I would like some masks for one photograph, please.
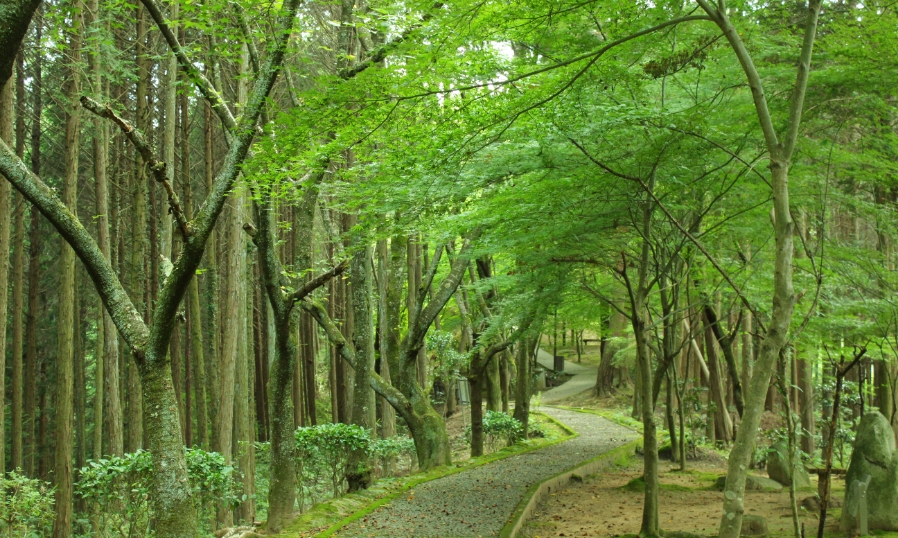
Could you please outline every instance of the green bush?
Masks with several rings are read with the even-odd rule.
[[[54,499],[53,490],[49,483],[36,479],[31,479],[13,471],[0,479],[0,522],[9,536],[20,536],[27,537],[48,535],[52,530],[54,515]]]
[[[512,445],[523,436],[523,424],[512,416],[501,412],[487,411],[483,419],[483,431],[485,448],[491,452],[499,448],[501,444],[508,446]],[[466,439],[470,444],[472,435],[471,427],[469,425],[465,432]]]
[[[315,488],[324,474],[329,478],[333,497],[339,496],[343,491],[343,484],[347,475],[350,456],[353,451],[360,450],[368,451],[372,441],[370,432],[360,426],[338,423],[330,423],[314,426],[298,428],[295,433],[296,448],[295,452],[296,468],[300,485],[313,497]]]
[[[100,510],[100,528],[104,529],[104,536],[148,536],[151,532],[152,512],[148,501],[153,471],[151,453],[142,450],[120,456],[88,461],[88,465],[80,470],[75,493]],[[238,501],[235,494],[234,468],[225,464],[224,457],[218,453],[190,448],[185,452],[189,479],[197,509],[204,523],[210,521],[219,502],[234,506]]]
[[[388,474],[388,470],[396,466],[400,468],[407,468],[410,473],[417,464],[417,456],[413,439],[409,437],[399,436],[389,438],[376,440],[370,444],[369,451],[369,455],[376,460],[381,476]]]
[[[549,431],[545,424],[535,421],[530,421],[528,435],[531,438],[547,438],[549,435]]]

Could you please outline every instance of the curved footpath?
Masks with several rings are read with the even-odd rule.
[[[573,439],[541,449],[500,460],[477,468],[421,484],[402,497],[349,524],[335,535],[343,537],[475,537],[498,536],[531,486],[571,469],[586,461],[634,440],[639,436],[636,432],[596,415],[543,407],[541,411],[564,423],[579,434]]]
[[[571,396],[579,394],[587,390],[592,390],[596,384],[597,368],[593,366],[579,364],[565,360],[565,372],[574,376],[563,384],[542,393],[541,400],[544,403],[550,403],[559,401]],[[537,349],[537,360],[541,365],[550,370],[554,368],[554,363],[552,355],[541,348]]]

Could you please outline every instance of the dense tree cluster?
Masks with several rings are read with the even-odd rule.
[[[491,412],[512,413],[527,428],[534,351],[542,333],[602,342],[595,394],[603,397],[633,384],[633,412],[644,424],[646,495],[640,536],[658,536],[658,428],[669,431],[674,458],[684,464],[688,445],[707,441],[731,448],[719,535],[738,537],[745,508],[743,494],[763,415],[784,410],[789,447],[810,465],[829,468],[865,407],[878,407],[898,433],[898,306],[895,302],[896,165],[896,6],[884,2],[564,1],[334,2],[0,0],[0,219],[0,328],[1,463],[12,484],[40,478],[55,487],[53,536],[112,535],[103,518],[121,511],[167,538],[264,518],[270,531],[284,528],[302,505],[303,459],[297,457],[297,429],[342,422],[383,440],[409,435],[422,470],[451,463],[445,418],[456,412],[459,381]],[[359,442],[348,443],[333,490],[366,488],[391,462]],[[146,488],[149,504],[124,511],[109,474],[116,467]],[[483,408],[471,407],[471,454],[484,453]],[[831,401],[848,398],[845,416]]]

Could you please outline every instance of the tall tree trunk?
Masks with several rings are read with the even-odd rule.
[[[204,352],[207,389],[209,423],[211,431],[210,443],[218,434],[219,429],[220,371],[219,312],[219,274],[218,257],[219,239],[217,231],[213,229],[210,234],[205,255],[207,266],[204,294],[206,321],[206,331],[204,337]],[[203,106],[204,122],[204,180],[207,192],[212,188],[215,153],[214,148],[214,129],[211,106],[206,101]],[[207,66],[207,73],[211,70]]]
[[[372,289],[371,246],[364,243],[366,238],[357,240],[350,264],[350,277],[352,281],[352,305],[354,321],[353,342],[355,349],[352,423],[373,432],[375,425],[375,414],[376,404],[370,382],[375,360],[374,345],[373,309],[371,303]],[[373,480],[373,473],[366,450],[358,450],[351,455],[350,472],[347,476],[350,491],[368,488]]]
[[[786,341],[794,310],[795,298],[792,280],[793,228],[789,198],[788,171],[799,130],[821,4],[820,0],[809,0],[804,38],[800,55],[796,81],[790,101],[790,111],[785,135],[780,141],[769,112],[762,80],[736,29],[730,21],[726,12],[713,6],[706,0],[699,0],[702,9],[712,18],[729,42],[740,62],[751,89],[757,114],[770,156],[771,192],[773,199],[773,224],[775,236],[774,288],[770,321],[764,335],[747,393],[745,410],[728,463],[728,469],[719,535],[723,538],[736,538],[740,535],[744,508],[745,481],[759,427],[769,380],[779,354]]]
[[[471,458],[482,456],[484,452],[483,419],[483,387],[484,381],[482,375],[478,375],[474,374],[467,377],[470,391],[471,409]]]
[[[9,181],[0,181],[0,246],[0,311],[0,408],[0,463],[0,474],[5,473],[5,446],[6,442],[5,427],[5,402],[6,340],[8,289],[8,280],[10,241],[11,188]],[[9,145],[14,145],[14,128],[16,116],[14,102],[16,83],[15,77],[10,77],[0,91],[0,138]],[[79,42],[73,40],[73,45],[77,47]],[[77,145],[77,137],[73,142]],[[77,129],[77,118],[75,126]]]
[[[228,273],[225,285],[226,309],[224,316],[222,358],[218,408],[219,418],[219,430],[215,432],[216,438],[215,450],[223,454],[228,465],[233,461],[233,442],[235,403],[235,390],[237,362],[243,359],[240,352],[240,334],[245,329],[243,320],[244,310],[240,301],[240,294],[244,284],[241,279],[245,262],[245,249],[242,217],[244,204],[243,194],[235,194],[230,197],[232,202],[227,228],[228,238]],[[232,523],[231,509],[221,508],[218,512],[218,525],[229,527]]]
[[[254,355],[251,351],[250,327],[252,307],[247,291],[252,282],[245,264],[240,271],[241,286],[238,296],[238,304],[241,308],[239,315],[242,324],[239,330],[238,348],[240,352],[237,358],[235,393],[235,447],[241,483],[241,496],[246,496],[237,509],[237,517],[239,521],[252,523],[255,518],[254,484],[255,480],[255,455],[253,445],[255,441],[254,428],[254,407],[252,399],[252,370],[250,366],[254,364]]]
[[[102,353],[98,355],[97,370],[95,428],[102,434],[104,425],[109,455],[119,456],[123,453],[123,430],[120,391],[118,333],[110,316],[101,303],[99,310],[98,334],[102,333]],[[109,184],[107,175],[108,157],[108,124],[99,117],[94,117],[93,156],[95,183],[95,202],[98,244],[103,256],[112,264],[112,255],[110,231]],[[102,73],[102,61],[99,44],[93,48],[89,57],[92,82],[101,103],[106,101],[106,83]],[[99,0],[91,0],[89,11],[93,17],[94,32],[108,31],[108,22],[103,23],[99,17]],[[99,451],[95,448],[95,455],[102,454],[102,445]],[[105,402],[105,414],[103,407]]]
[[[529,359],[529,349],[533,347],[534,342],[529,339],[525,339],[518,343],[515,353],[516,367],[517,373],[515,387],[515,405],[513,417],[523,424],[524,437],[527,437],[529,429],[530,395],[531,397],[532,381],[531,363]]]
[[[391,298],[401,300],[401,293],[394,293],[393,287],[397,287],[397,281],[392,278],[390,262],[390,254],[386,238],[377,241],[378,303],[378,313],[377,317],[379,337],[380,375],[387,383],[391,383],[391,367],[397,363],[396,353],[398,349],[398,307],[396,312],[391,312],[391,307],[400,305],[392,303]],[[381,398],[380,406],[381,410],[381,436],[386,439],[395,436],[396,432],[395,412],[386,399]]]
[[[26,319],[25,339],[26,343],[25,362],[25,380],[23,390],[24,456],[24,469],[27,475],[35,477],[37,472],[35,459],[38,451],[38,446],[36,434],[38,417],[37,412],[38,382],[39,370],[37,348],[37,324],[39,304],[39,296],[38,292],[40,271],[40,215],[36,208],[32,208],[29,235],[30,250],[29,255],[28,284],[28,311]]]
[[[13,271],[12,294],[13,301],[12,346],[12,408],[11,456],[10,465],[12,470],[23,469],[23,390],[24,314],[24,294],[25,206],[26,202],[21,193],[16,193],[14,200],[13,220],[14,224],[13,253],[12,267]],[[25,137],[25,107],[24,62],[22,50],[17,54],[16,75],[16,153],[20,159],[24,157]]]
[[[75,285],[75,254],[73,248],[61,238],[61,250],[59,264],[60,277],[57,327],[56,380],[56,432],[54,481],[56,485],[55,498],[56,515],[53,527],[53,538],[67,538],[72,535],[73,512],[72,500],[73,492],[73,421],[74,377]],[[77,1],[72,12],[68,49],[73,66],[70,71],[65,94],[68,101],[65,128],[65,166],[62,201],[70,211],[77,214],[77,192],[80,131],[80,109],[77,105],[80,89],[80,69],[77,65],[81,56],[81,32],[83,5]],[[8,208],[1,205],[8,196],[8,182],[3,182],[7,195],[0,194],[0,215],[5,215],[0,224],[0,231],[7,220]],[[6,262],[0,264],[0,289],[6,290]],[[0,300],[0,327],[5,327],[5,292]],[[0,252],[8,252],[8,245],[4,243],[0,232]],[[0,448],[0,461],[2,461],[2,448]]]
[[[813,382],[812,378],[813,370],[813,360],[810,355],[805,354],[801,357],[797,357],[798,383],[799,388],[798,401],[802,433],[801,431],[800,446],[801,450],[810,455],[813,455],[816,449],[815,442],[815,426]]]
[[[144,301],[146,297],[145,291],[148,276],[144,267],[147,254],[146,217],[147,199],[147,187],[146,166],[140,158],[132,187],[132,197],[131,282],[130,291],[138,311],[145,314],[150,307]],[[136,123],[139,130],[146,133],[149,124],[148,90],[151,75],[146,42],[147,27],[145,10],[142,5],[137,5],[137,39],[136,52],[138,76],[136,87]],[[137,362],[131,352],[127,360],[127,384],[128,406],[126,452],[134,452],[143,446],[144,432],[143,402]]]
[[[86,390],[84,332],[83,321],[87,312],[82,297],[83,293],[76,274],[76,280],[74,310],[75,314],[74,331],[74,389],[73,393],[74,399],[75,456],[74,479],[77,479],[77,471],[85,466],[87,457],[86,442]],[[79,497],[75,503],[75,511],[81,513],[85,511],[86,505],[83,499]]]
[[[503,413],[508,414],[510,409],[509,406],[510,378],[509,366],[510,360],[510,353],[506,350],[501,356],[499,376],[499,380],[501,392],[501,409]]]
[[[500,357],[497,356],[490,360],[485,372],[486,392],[486,407],[488,411],[499,412],[501,408],[501,391],[500,368]]]
[[[414,235],[408,238],[407,245],[407,271],[408,285],[407,300],[409,307],[407,312],[413,312],[413,306],[418,298],[418,294],[424,291],[420,289],[422,278],[422,269],[420,236]],[[422,348],[419,353],[417,360],[417,365],[416,376],[418,384],[422,387],[426,387],[427,383],[426,349]],[[414,322],[410,318],[409,323]]]
[[[37,381],[39,372],[37,350],[38,295],[40,267],[40,214],[36,207],[32,207],[31,214],[29,236],[28,301],[28,311],[25,330],[25,381],[23,389],[24,433],[24,457],[25,473],[32,477],[36,476],[35,457],[37,451],[36,432],[36,415]],[[40,45],[42,38],[42,10],[37,10],[34,23],[35,29],[36,57],[32,66],[33,90],[31,142],[31,168],[33,173],[37,175],[41,174],[41,122],[43,106],[42,99],[42,60],[43,52]]]
[[[348,405],[348,399],[347,380],[348,374],[346,364],[337,356],[336,347],[332,346],[332,354],[335,358],[336,374],[335,372],[336,390],[336,405],[337,422],[349,424],[351,418],[351,411]],[[330,316],[334,319],[344,319],[341,328],[345,337],[345,333],[348,321],[344,313],[346,310],[346,302],[345,298],[348,286],[345,279],[339,279],[333,283],[334,293],[331,297],[328,307]]]
[[[705,339],[705,355],[710,373],[709,382],[710,389],[709,393],[711,400],[716,408],[714,412],[714,425],[717,440],[728,444],[733,438],[733,426],[725,398],[725,394],[722,384],[723,379],[717,345],[711,327],[710,322],[706,316]]]

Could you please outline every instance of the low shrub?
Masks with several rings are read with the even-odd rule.
[[[0,478],[0,523],[9,536],[22,536],[27,537],[48,535],[52,530],[54,518],[54,500],[53,489],[49,483],[36,479],[32,479],[22,475],[15,471],[11,471],[4,477]]]
[[[390,474],[395,468],[403,468],[408,469],[408,472],[412,472],[417,465],[417,456],[413,438],[402,436],[396,436],[391,438],[375,440],[369,447],[369,455],[376,460],[380,476],[384,476]]]
[[[491,452],[501,448],[501,445],[510,446],[523,437],[523,424],[513,417],[505,413],[492,411],[486,411],[483,420],[483,424],[484,444],[487,451]],[[470,444],[472,434],[470,425],[465,429],[465,437]]]
[[[88,461],[88,465],[80,470],[75,493],[98,509],[102,536],[149,536],[152,523],[152,514],[149,499],[153,468],[151,453],[141,450],[120,456]],[[226,464],[221,454],[188,447],[185,453],[189,478],[197,511],[204,526],[208,526],[219,503],[236,507],[237,501],[233,467]]]
[[[300,486],[304,489],[302,497],[310,497],[313,501],[322,477],[326,476],[330,480],[331,492],[334,498],[340,495],[344,489],[343,485],[347,474],[352,452],[359,450],[368,451],[371,443],[371,435],[369,431],[359,426],[340,423],[329,423],[314,426],[298,428],[295,433],[296,448],[295,452],[296,470]]]

